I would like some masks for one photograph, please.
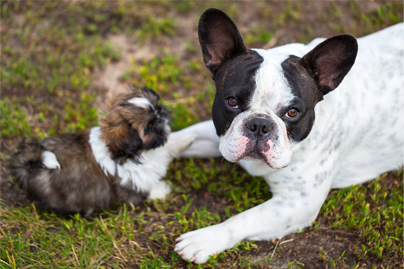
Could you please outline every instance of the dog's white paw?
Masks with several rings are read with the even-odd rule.
[[[170,151],[174,153],[174,157],[177,157],[180,153],[188,148],[196,138],[197,136],[196,134],[183,131],[178,131],[170,134],[167,143],[165,147],[169,149]]]
[[[185,260],[189,260],[195,263],[200,264],[205,263],[210,257],[208,256],[212,255],[217,254],[228,248],[232,247],[236,243],[232,242],[233,237],[231,235],[230,231],[225,228],[222,223],[216,225],[204,228],[181,235],[180,237],[176,239],[177,243],[174,250]]]
[[[148,199],[164,199],[167,195],[171,193],[171,188],[169,184],[167,182],[163,181],[159,181],[159,182],[153,185],[148,197]]]
[[[181,144],[179,151],[179,153],[187,149],[193,142],[196,139],[197,135],[192,133],[185,133],[182,137],[181,141],[180,145]]]

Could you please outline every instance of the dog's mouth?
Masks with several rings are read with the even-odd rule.
[[[262,144],[263,143],[259,143],[258,139],[249,139],[249,141],[247,145],[246,150],[240,159],[246,159],[264,161],[265,163],[265,157],[262,153],[262,151],[260,148],[260,144]]]
[[[264,162],[270,167],[274,169],[282,168],[288,165],[291,159],[291,154],[290,143],[286,139],[289,137],[282,135],[282,128],[268,115],[260,113],[256,113],[251,115],[244,114],[246,115],[239,114],[233,121],[230,127],[227,131],[225,135],[220,138],[220,142],[219,149],[223,157],[230,162],[236,163],[241,160],[252,160]]]
[[[240,155],[236,158],[227,158],[224,156],[228,161],[236,163],[241,160],[253,160],[266,163],[270,167],[274,169],[279,169],[288,166],[290,160],[290,158],[285,158],[288,159],[285,163],[285,159],[282,155],[276,151],[277,145],[271,140],[262,141],[258,139],[250,139],[246,146],[246,150]]]

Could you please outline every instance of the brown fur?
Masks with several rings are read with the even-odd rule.
[[[95,210],[109,209],[118,203],[123,202],[138,204],[147,197],[148,193],[144,193],[134,190],[130,184],[125,187],[120,186],[121,179],[116,175],[106,175],[96,161],[93,154],[89,140],[90,130],[73,134],[65,134],[48,138],[41,142],[36,141],[21,144],[11,160],[11,168],[19,185],[26,191],[28,199],[35,202],[37,207],[59,213],[67,214],[78,213],[87,216]],[[160,146],[166,142],[168,134],[167,130],[168,112],[157,104],[158,96],[153,91],[146,89],[137,90],[133,88],[130,93],[120,95],[107,102],[105,108],[106,115],[99,120],[102,141],[104,140],[110,152],[112,159],[121,164],[130,159],[136,162],[138,156],[142,151]],[[60,169],[48,169],[43,163],[43,153],[46,150],[54,153],[60,165]],[[143,97],[148,99],[152,105],[150,108],[143,108],[127,102],[133,97]],[[145,131],[145,126],[149,127],[146,135]]]
[[[140,97],[148,99],[152,105],[154,110],[158,110],[158,113],[166,115],[168,113],[157,104],[159,97],[153,91],[145,89],[139,90],[135,89],[131,89],[131,92],[118,95],[106,102],[103,109],[106,116],[100,118],[99,123],[102,132],[101,139],[105,141],[112,155],[113,160],[125,157],[118,162],[122,163],[126,160],[125,156],[129,156],[138,155],[141,149],[145,149],[144,145],[147,145],[149,141],[153,140],[158,133],[158,132],[153,131],[147,134],[143,133],[145,128],[155,115],[155,113],[151,113],[152,108],[136,107],[132,105],[128,105],[128,100],[129,100],[135,97]]]
[[[109,209],[118,203],[128,201],[136,205],[146,198],[146,194],[138,193],[131,189],[120,186],[120,179],[111,175],[107,177],[96,162],[94,158],[88,141],[89,137],[89,131],[85,131],[81,133],[62,135],[46,139],[42,143],[34,142],[20,145],[20,151],[13,156],[11,166],[17,177],[17,181],[25,191],[28,199],[34,201],[36,206],[42,209],[51,210],[57,213],[64,213],[68,214],[79,213],[86,216],[95,210]],[[55,154],[62,169],[47,169],[42,166],[42,153],[45,148]],[[26,170],[26,161],[31,160],[31,166]]]

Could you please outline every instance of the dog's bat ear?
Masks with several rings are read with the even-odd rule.
[[[303,57],[300,62],[309,72],[321,87],[322,92],[324,95],[335,89],[338,86],[354,64],[358,50],[358,44],[355,38],[350,35],[340,35],[328,39],[318,45]]]
[[[214,8],[208,8],[201,16],[199,21],[198,30],[199,41],[200,43],[203,55],[203,59],[207,67],[212,73],[214,75],[218,67],[225,61],[242,53],[247,51],[247,50],[240,33],[233,21],[221,10]]]

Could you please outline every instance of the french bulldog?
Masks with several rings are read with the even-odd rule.
[[[222,156],[230,162],[238,162],[250,175],[262,177],[270,187],[272,198],[264,203],[235,216],[222,223],[183,234],[179,237],[174,250],[184,259],[197,263],[205,263],[209,257],[233,246],[243,240],[270,240],[279,238],[309,226],[315,219],[331,188],[342,188],[368,181],[387,171],[398,169],[403,165],[404,133],[404,77],[403,64],[404,24],[401,23],[373,34],[357,39],[350,35],[339,35],[328,39],[318,38],[307,44],[290,44],[266,50],[260,49],[247,49],[234,22],[221,10],[211,8],[202,13],[198,27],[199,39],[206,67],[211,71],[217,89],[212,109],[212,121],[203,122],[187,128],[188,132],[196,133],[197,137],[191,146],[183,152],[182,157],[209,157]]]

